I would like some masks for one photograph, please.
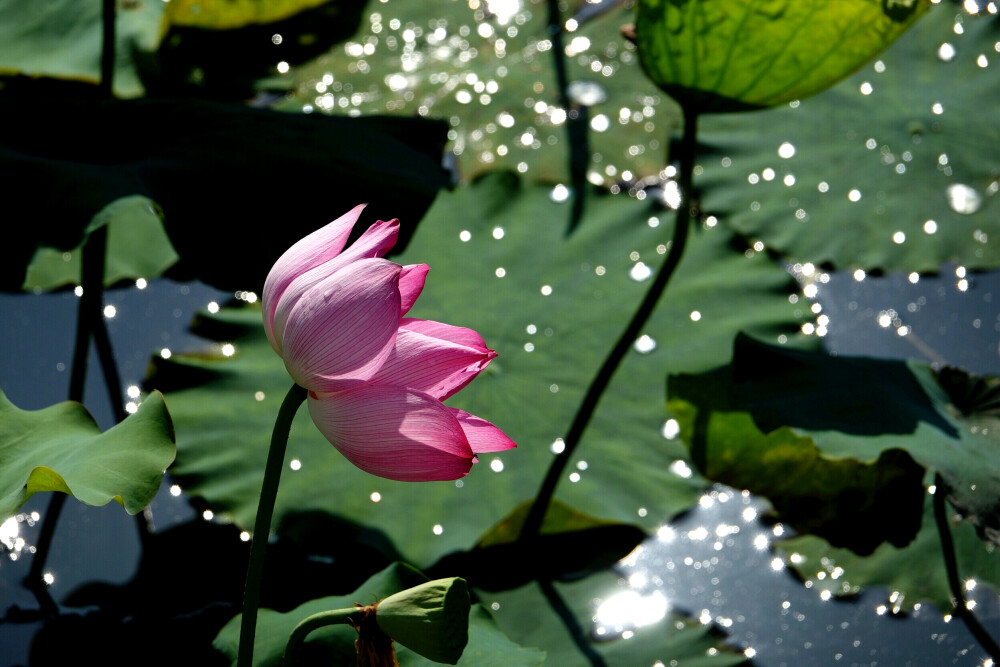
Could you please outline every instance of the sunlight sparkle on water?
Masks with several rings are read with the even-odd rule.
[[[647,280],[651,276],[653,272],[651,268],[643,262],[639,261],[630,269],[629,274],[630,278],[635,281],[640,282]]]
[[[16,516],[11,516],[0,525],[0,544],[2,544],[8,549],[14,549],[15,541],[19,534],[19,523]]]
[[[655,340],[646,334],[642,334],[635,342],[633,346],[636,351],[641,354],[647,354],[655,350],[657,345]]]
[[[672,440],[679,434],[679,424],[676,419],[668,419],[664,424],[661,430],[662,435],[665,439]],[[683,464],[682,459],[674,462],[672,466],[679,463]],[[688,474],[683,476],[690,476],[690,470],[687,470]],[[675,474],[678,474],[675,470]]]
[[[946,192],[949,205],[953,210],[959,213],[968,215],[977,212],[980,208],[982,204],[982,198],[977,191],[967,185],[959,183],[948,185]]]
[[[621,632],[626,628],[638,628],[655,623],[665,618],[669,608],[669,604],[663,593],[657,590],[644,596],[635,591],[623,591],[612,596],[603,601],[598,607],[595,614],[595,620],[598,625],[598,633],[603,634],[609,631]]]

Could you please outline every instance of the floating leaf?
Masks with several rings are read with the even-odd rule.
[[[658,592],[649,594],[629,587],[614,572],[604,572],[573,583],[553,583],[547,592],[535,582],[506,593],[483,593],[482,600],[491,602],[497,624],[513,639],[524,645],[534,645],[547,652],[549,664],[561,667],[589,667],[595,663],[594,653],[608,665],[635,665],[674,664],[692,667],[721,667],[748,663],[743,656],[722,645],[721,638],[706,626],[688,621],[671,611],[668,601]],[[587,656],[575,640],[563,617],[569,617],[591,656]],[[630,632],[629,638],[622,638],[621,632]]]
[[[830,86],[857,69],[901,35],[930,5],[929,0],[814,0],[807,2],[792,0],[717,0],[709,3],[692,0],[638,0],[635,29],[641,64],[651,79],[683,105],[696,112],[723,112],[768,107],[809,96]]]
[[[116,200],[98,212],[84,232],[87,236],[100,227],[107,226],[108,232],[104,284],[110,286],[121,281],[160,275],[179,259],[163,228],[161,213],[153,202],[140,195]],[[67,285],[80,285],[82,245],[68,252],[60,252],[48,247],[39,248],[28,267],[23,288],[27,290],[51,290]]]
[[[578,29],[562,34],[570,101],[561,101],[555,70],[554,40],[548,28],[548,7],[544,0],[472,6],[466,3],[405,0],[386,5],[375,3],[357,33],[344,43],[288,74],[294,77],[293,96],[278,103],[282,109],[437,117],[451,120],[450,144],[458,157],[462,177],[470,181],[488,170],[516,168],[534,181],[568,183],[569,139],[566,126],[577,118],[588,129],[586,159],[594,158],[589,178],[599,183],[616,181],[624,171],[641,176],[655,175],[664,167],[668,133],[679,124],[678,108],[641,74],[633,46],[622,38],[619,28],[632,20],[631,9],[615,8],[579,13]]]
[[[914,541],[900,549],[884,543],[870,555],[861,557],[847,549],[834,548],[820,538],[806,535],[780,541],[775,545],[784,555],[798,554],[798,558],[788,558],[787,562],[817,591],[827,590],[836,595],[850,595],[870,586],[885,586],[899,593],[893,603],[895,608],[906,610],[915,603],[930,601],[943,611],[948,612],[953,606],[940,539],[936,526],[930,494],[925,494],[921,528]],[[981,542],[970,522],[957,520],[952,516],[950,528],[954,539],[958,569],[964,579],[992,585],[995,590],[1000,588],[1000,555],[992,544]]]
[[[526,501],[488,531],[471,550],[446,556],[430,569],[437,574],[452,573],[465,577],[472,585],[485,590],[504,590],[523,585],[535,579],[575,580],[588,573],[610,567],[633,551],[648,535],[638,526],[598,519],[577,511],[558,500],[553,500],[546,513],[537,539],[520,542],[518,538],[533,502]],[[510,568],[509,563],[530,562],[530,568]]]
[[[837,545],[867,554],[884,540],[901,547],[914,538],[920,523],[924,467],[942,473],[952,501],[978,525],[984,534],[1000,526],[1000,446],[996,430],[962,418],[927,367],[914,363],[828,355],[767,346],[742,335],[736,341],[732,367],[697,376],[670,377],[668,406],[681,422],[681,435],[693,450],[693,457],[711,478],[768,496],[796,530],[818,533]]]
[[[590,196],[586,223],[569,239],[564,235],[563,206],[551,201],[549,187],[526,186],[510,174],[494,174],[472,186],[441,194],[400,262],[427,262],[433,269],[412,315],[475,328],[499,354],[484,373],[449,402],[497,424],[520,445],[516,450],[483,457],[461,483],[408,484],[379,479],[355,469],[322,438],[303,410],[293,423],[288,457],[298,459],[300,469],[285,471],[277,499],[276,520],[288,513],[318,510],[384,531],[408,560],[426,566],[450,551],[467,549],[517,505],[534,495],[586,388],[644,292],[649,272],[657,270],[672,214],[627,196]],[[718,226],[693,234],[680,270],[650,322],[639,350],[628,355],[603,398],[557,496],[582,512],[652,529],[698,500],[704,481],[675,475],[670,466],[686,454],[677,441],[663,438],[663,373],[702,370],[727,362],[735,332],[748,328],[766,337],[793,336],[799,325],[788,297],[796,283],[762,253],[747,259],[730,232]],[[167,392],[179,435],[180,455],[172,473],[189,494],[210,506],[217,516],[251,529],[273,420],[291,379],[265,339],[258,309],[246,308],[201,315],[196,331],[206,338],[235,345],[234,356],[174,354],[169,360],[158,359],[150,384]]]
[[[166,5],[163,16],[163,33],[171,26],[179,26],[192,27],[209,30],[222,30],[242,27],[251,24],[261,24],[272,23],[289,17],[297,13],[326,3],[331,0],[174,0]]]
[[[701,161],[705,173],[695,181],[703,193],[702,208],[750,238],[761,240],[769,249],[798,261],[833,266],[841,270],[937,272],[945,262],[977,269],[1000,267],[1000,253],[995,242],[1000,229],[994,147],[1000,142],[1000,108],[993,92],[1000,87],[994,20],[961,13],[951,2],[933,10],[881,56],[878,61],[832,89],[795,105],[746,115],[708,115],[699,120],[699,139],[707,150]]]
[[[130,514],[136,514],[148,505],[158,490],[165,470],[174,459],[175,451],[172,425],[161,395],[153,392],[141,402],[137,412],[103,433],[83,406],[73,402],[65,402],[37,411],[21,411],[0,392],[0,488],[0,517],[12,516],[35,492],[57,491],[71,495],[87,505],[103,505],[114,499]]]
[[[312,600],[286,613],[261,608],[258,619],[253,664],[263,667],[280,665],[287,640],[295,626],[302,620],[318,612],[352,607],[356,604],[370,604],[398,592],[424,583],[428,579],[410,566],[396,563],[372,577],[349,595]],[[546,657],[538,650],[522,647],[512,642],[502,633],[482,607],[475,604],[469,617],[469,641],[458,664],[470,667],[534,667],[543,663]],[[348,626],[336,625],[312,631],[297,651],[296,665],[352,664],[356,654],[354,644],[358,632]],[[236,664],[242,615],[237,615],[221,631],[213,644]],[[398,644],[395,649],[401,667],[435,664]]]
[[[449,182],[439,163],[446,127],[433,121],[310,117],[215,103],[140,100],[98,104],[62,104],[57,107],[12,101],[0,103],[0,114],[20,131],[6,134],[0,143],[0,169],[11,196],[4,201],[7,219],[29,221],[44,218],[47,224],[22,224],[23,235],[9,241],[0,277],[0,288],[20,289],[26,267],[39,246],[68,251],[81,243],[88,222],[114,201],[137,194],[156,203],[162,211],[164,227],[181,260],[175,271],[227,289],[260,289],[268,269],[285,247],[359,203],[372,202],[362,219],[369,224],[377,218],[402,218],[401,250],[438,190]],[[345,182],[351,187],[330,187]]]
[[[97,84],[100,78],[103,31],[101,2],[78,2],[74,0],[55,0],[28,3],[9,0],[0,3],[0,41],[4,46],[0,53],[0,74],[20,73],[32,77],[54,77],[88,81]],[[139,97],[144,91],[136,61],[138,55],[155,51],[159,40],[158,29],[165,5],[161,2],[116,2],[115,50],[116,54],[114,89],[116,94],[126,97]]]

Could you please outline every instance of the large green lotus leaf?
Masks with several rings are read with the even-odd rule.
[[[54,77],[89,81],[95,84],[100,80],[102,45],[102,3],[98,1],[50,0],[43,2],[22,2],[18,0],[0,0],[0,42],[4,45],[0,52],[0,74],[22,74],[34,77]],[[141,52],[150,53],[156,49],[159,39],[158,31],[165,4],[161,2],[118,2],[116,6],[116,56],[114,86],[115,94],[127,97],[141,96],[144,90],[136,64],[136,55]]]
[[[20,410],[0,393],[0,517],[12,516],[35,492],[57,491],[71,495],[87,505],[103,505],[114,499],[130,514],[136,514],[148,505],[158,490],[165,470],[175,458],[173,427],[160,393],[152,393],[141,402],[137,411],[122,422],[102,433],[87,410],[78,403],[66,402],[35,411]]]
[[[87,237],[98,228],[107,226],[107,245],[104,284],[110,286],[121,281],[160,275],[179,259],[163,227],[161,213],[156,205],[145,197],[133,196],[116,200],[97,213],[85,231]],[[64,253],[48,247],[39,248],[27,269],[23,289],[37,291],[51,290],[67,285],[81,285],[81,260],[83,244]]]
[[[916,603],[930,601],[943,611],[951,611],[952,601],[940,539],[936,526],[931,495],[926,493],[921,528],[914,541],[900,549],[884,543],[869,556],[859,556],[847,549],[835,548],[821,538],[805,535],[781,541],[775,545],[786,556],[785,560],[817,592],[827,590],[836,595],[851,595],[866,587],[885,586],[900,594],[890,601],[894,610],[904,610]],[[993,544],[980,541],[971,524],[952,514],[949,522],[954,541],[959,572],[965,582],[986,583],[1000,590],[1000,556]]]
[[[811,0],[805,3],[798,0],[638,0],[636,18],[636,34],[641,64],[653,82],[693,112],[721,112],[768,107],[806,97],[829,87],[857,69],[901,35],[931,4],[930,0]]]
[[[706,626],[691,622],[670,611],[667,601],[656,593],[648,594],[630,588],[622,578],[608,571],[573,583],[552,583],[550,592],[545,592],[537,582],[512,591],[501,593],[479,593],[483,603],[489,602],[498,625],[512,640],[544,650],[548,656],[547,664],[563,667],[588,667],[595,664],[574,641],[573,634],[578,633],[590,653],[596,653],[608,665],[678,665],[684,667],[710,667],[749,664],[745,657],[722,645],[721,637]],[[564,617],[573,618],[574,630],[568,630]],[[620,636],[622,632],[632,633],[627,639]]]
[[[428,283],[411,315],[475,328],[500,356],[450,403],[496,423],[520,445],[514,450],[484,457],[467,478],[456,483],[401,483],[376,478],[354,468],[320,436],[303,409],[293,425],[288,455],[298,460],[301,469],[286,471],[277,499],[276,516],[317,509],[383,530],[410,561],[425,566],[449,551],[469,548],[518,504],[534,497],[553,456],[551,446],[563,434],[592,377],[649,284],[629,279],[641,257],[655,267],[662,260],[656,248],[667,234],[673,214],[624,195],[593,196],[588,202],[588,217],[578,232],[566,238],[562,219],[566,204],[552,203],[547,187],[524,185],[512,174],[501,173],[439,196],[409,248],[398,260],[402,263],[427,262],[432,268]],[[732,247],[733,234],[719,226],[693,233],[678,274],[646,328],[642,348],[649,354],[629,353],[605,394],[559,489],[559,497],[580,512],[651,529],[697,500],[704,480],[685,479],[671,472],[671,464],[686,455],[679,442],[663,438],[663,374],[704,370],[728,361],[735,332],[748,328],[771,340],[798,330],[798,321],[788,297],[797,286],[783,269],[760,254],[750,258]],[[252,525],[271,427],[291,380],[264,337],[258,309],[249,308],[202,316],[198,330],[204,337],[235,344],[235,354],[175,355],[159,360],[150,384],[167,392],[179,436],[179,458],[171,472],[190,495],[203,499],[217,514],[249,530]]]
[[[980,269],[1000,267],[995,239],[1000,230],[995,147],[1000,143],[1000,99],[991,93],[1000,86],[994,21],[961,13],[953,4],[943,2],[881,56],[879,61],[826,92],[791,106],[751,114],[703,116],[699,124],[699,138],[708,152],[701,160],[704,172],[696,181],[703,193],[703,206],[742,233],[795,260],[830,265],[843,270],[936,272],[944,262]]]
[[[225,289],[259,290],[271,264],[293,241],[368,200],[362,224],[399,216],[403,221],[398,248],[403,248],[438,190],[450,181],[440,165],[446,129],[443,123],[420,119],[338,118],[284,114],[268,110],[205,102],[132,100],[107,103],[66,102],[57,106],[7,99],[0,102],[0,116],[19,131],[0,138],[0,174],[10,195],[4,201],[4,219],[23,221],[18,235],[9,237],[0,266],[0,289],[21,289],[27,267],[40,246],[66,253],[82,243],[89,222],[112,209],[121,213],[123,227],[142,226],[128,245],[149,241],[147,234],[156,232],[152,214],[133,207],[135,199],[122,210],[105,208],[126,197],[144,197],[159,206],[167,235],[180,260],[174,271],[178,277],[197,278]],[[160,241],[141,249],[146,258],[128,261],[162,266],[169,253]]]
[[[396,563],[373,576],[352,593],[342,596],[327,597],[307,602],[284,614],[265,608],[260,610],[255,638],[254,665],[273,667],[280,665],[288,638],[296,625],[308,616],[323,611],[355,607],[355,603],[366,605],[427,581],[427,577],[406,564]],[[508,639],[497,627],[490,615],[480,605],[474,605],[469,617],[469,641],[458,664],[470,667],[535,667],[545,662],[545,654],[538,650],[519,646]],[[352,665],[356,655],[354,643],[358,633],[349,626],[336,625],[311,632],[297,652],[296,665]],[[237,615],[222,629],[213,645],[236,664],[242,615]],[[436,664],[397,644],[395,645],[400,667],[429,665]]]
[[[664,167],[668,132],[679,125],[678,108],[641,74],[634,47],[620,35],[621,25],[632,22],[632,10],[617,7],[580,13],[576,30],[563,33],[570,106],[560,102],[546,0],[529,0],[515,4],[413,0],[393,0],[387,3],[371,1],[358,33],[324,55],[287,73],[293,96],[281,101],[279,108],[300,111],[431,116],[451,120],[451,147],[458,156],[461,176],[469,181],[487,170],[520,168],[532,180],[567,183],[570,179],[568,124],[578,112],[585,137],[582,147],[592,183],[613,182],[630,170],[633,178],[657,174]]]
[[[696,376],[670,377],[668,407],[678,416],[684,440],[691,445],[695,462],[713,479],[769,496],[797,530],[819,533],[837,545],[868,553],[884,540],[901,547],[910,541],[919,529],[922,506],[922,479],[925,468],[942,473],[950,499],[988,538],[1000,528],[1000,446],[987,390],[984,400],[972,399],[966,404],[949,396],[927,366],[896,361],[828,355],[769,346],[743,336],[736,341],[732,367]],[[946,389],[968,398],[976,380],[952,369]]]

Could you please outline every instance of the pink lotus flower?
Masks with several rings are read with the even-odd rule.
[[[437,322],[404,317],[419,296],[429,267],[423,264],[402,266],[381,258],[396,242],[399,220],[375,222],[353,245],[341,252],[364,206],[360,206],[294,244],[278,259],[266,279],[262,301],[264,327],[269,340],[295,382],[309,391],[308,405],[312,419],[324,436],[358,468],[385,478],[407,481],[452,480],[467,474],[479,453],[507,450],[516,446],[501,430],[483,419],[441,403],[473,380],[495,355],[475,331]]]

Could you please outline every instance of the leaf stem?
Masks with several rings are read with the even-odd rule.
[[[558,104],[567,112],[566,133],[568,148],[568,169],[572,193],[572,199],[567,234],[572,233],[580,223],[584,214],[585,192],[587,185],[586,173],[590,160],[588,133],[588,108],[573,102],[568,95],[569,84],[566,63],[566,57],[563,41],[564,26],[558,0],[547,0],[548,19],[547,30],[553,45],[551,49],[556,79]]]
[[[553,583],[549,580],[539,580],[538,585],[555,613],[560,619],[571,636],[573,642],[588,661],[592,667],[607,667],[607,663],[589,642],[586,634],[580,626],[572,611],[555,589]]]
[[[103,324],[98,313],[102,302],[107,243],[107,227],[102,227],[89,234],[82,251],[81,285],[83,290],[78,306],[76,331],[68,397],[70,401],[82,403],[92,334]],[[53,493],[44,516],[31,566],[25,580],[25,586],[35,594],[44,615],[49,616],[58,614],[58,607],[48,592],[42,578],[59,517],[67,497],[62,493]],[[102,43],[100,88],[103,98],[113,98],[112,85],[115,56],[115,0],[102,0]],[[120,399],[120,382],[105,329],[102,342],[97,336],[98,353],[102,355],[102,363],[116,421],[122,421],[125,415]],[[102,351],[104,341],[112,370],[111,375]],[[113,377],[115,390],[109,391]]]
[[[648,320],[682,258],[692,220],[697,214],[697,204],[693,196],[692,181],[696,149],[697,112],[685,110],[683,135],[680,147],[680,166],[679,181],[682,203],[677,212],[672,243],[667,257],[631,320],[611,350],[585,393],[564,439],[565,448],[555,458],[549,468],[519,536],[519,541],[531,540],[538,536],[544,518],[562,474],[572,457],[604,391],[608,386],[612,377]]]
[[[254,641],[265,554],[273,511],[292,421],[295,414],[307,395],[307,390],[294,384],[286,395],[281,406],[273,429],[255,521],[247,573],[238,655],[238,667],[251,667],[253,661]]]
[[[102,0],[102,43],[100,88],[102,99],[113,99],[113,78],[115,63],[115,21],[116,17],[115,10],[115,0]]]
[[[81,284],[83,291],[79,299],[73,357],[68,395],[69,400],[82,403],[91,341],[95,322],[99,317],[103,293],[103,281],[107,241],[106,227],[101,227],[90,234],[82,250]],[[46,509],[30,568],[25,580],[26,587],[34,593],[45,616],[58,613],[58,607],[52,599],[42,578],[60,515],[66,500],[66,495],[62,493],[53,493]]]
[[[355,625],[354,615],[359,611],[356,607],[319,612],[304,619],[295,626],[287,642],[282,659],[282,667],[289,667],[293,665],[295,653],[299,646],[312,631],[324,627],[337,624]]]
[[[954,616],[960,617],[972,635],[995,661],[1000,661],[1000,645],[979,622],[966,604],[965,593],[959,573],[955,548],[948,521],[946,503],[946,484],[938,472],[935,476],[935,492],[933,498],[934,512],[936,523],[940,537],[948,580],[955,606],[952,612]]]

